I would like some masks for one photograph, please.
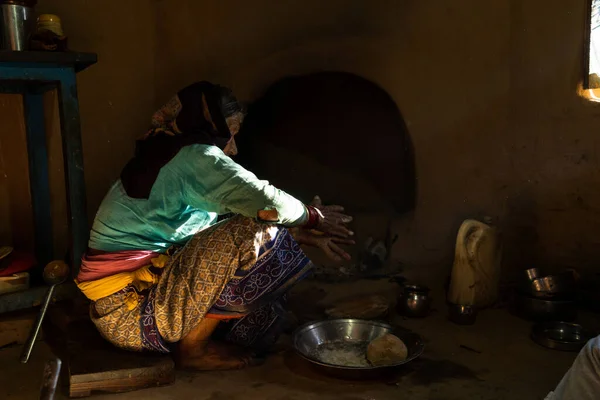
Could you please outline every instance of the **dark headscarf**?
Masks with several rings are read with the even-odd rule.
[[[181,90],[172,99],[153,115],[152,122],[152,127],[144,137],[136,142],[135,157],[130,160],[121,173],[121,180],[128,196],[141,199],[147,199],[162,167],[168,163],[183,147],[194,144],[209,144],[224,149],[231,138],[231,134],[225,119],[242,111],[242,107],[230,90],[224,87],[206,82],[197,82]]]

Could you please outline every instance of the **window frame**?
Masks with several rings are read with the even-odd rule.
[[[591,47],[591,35],[592,31],[591,27],[592,19],[592,13],[594,0],[586,0],[585,26],[584,37],[584,44],[583,67],[583,76],[582,87],[584,90],[599,91],[596,93],[600,95],[600,88],[590,88],[590,69]]]

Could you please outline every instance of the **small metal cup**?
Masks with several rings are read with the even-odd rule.
[[[453,322],[460,325],[471,325],[475,323],[477,314],[477,309],[473,306],[469,305],[449,304],[449,319]]]
[[[541,272],[539,268],[530,268],[524,271],[526,275],[528,281],[533,281],[541,276]]]
[[[429,292],[429,288],[422,286],[407,284],[402,287],[402,291],[399,297],[397,307],[400,314],[409,317],[424,317],[429,314],[431,303],[431,298]]]

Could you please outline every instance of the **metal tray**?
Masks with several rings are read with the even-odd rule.
[[[532,340],[541,345],[548,348],[563,351],[579,351],[586,343],[590,339],[594,336],[593,333],[587,331],[580,325],[567,322],[542,322],[534,325],[532,329],[531,336]]]
[[[320,367],[326,373],[334,373],[339,376],[345,372],[354,372],[354,374],[345,374],[345,377],[359,377],[361,372],[375,371],[379,372],[407,364],[420,356],[424,349],[424,345],[419,335],[412,332],[393,327],[382,322],[354,319],[336,319],[307,324],[297,329],[293,336],[294,349],[303,358],[312,364]],[[364,344],[365,349],[369,342],[387,333],[392,333],[402,340],[407,347],[408,355],[406,360],[392,365],[359,367],[329,364],[316,359],[313,355],[319,346],[330,343]]]

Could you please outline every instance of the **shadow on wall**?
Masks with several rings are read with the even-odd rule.
[[[349,73],[341,72],[321,72],[312,74],[285,78],[270,86],[261,98],[251,105],[238,140],[240,151],[239,162],[260,176],[305,200],[316,191],[329,202],[344,204],[356,211],[392,211],[403,213],[415,207],[416,183],[413,146],[407,128],[395,102],[385,91],[370,81]]]

